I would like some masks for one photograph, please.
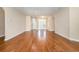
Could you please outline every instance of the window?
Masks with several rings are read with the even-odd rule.
[[[32,17],[32,29],[46,29],[46,19],[44,18],[40,18],[36,19],[35,17]]]
[[[46,29],[46,19],[39,19],[38,22],[38,29]]]

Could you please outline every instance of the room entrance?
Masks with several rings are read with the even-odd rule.
[[[35,30],[46,30],[47,28],[46,29],[47,23],[46,25],[47,19],[45,16],[38,16],[36,17],[32,17],[32,29]]]
[[[37,38],[41,39],[45,39],[46,37],[46,35],[47,31],[46,33],[47,27],[47,20],[46,16],[35,16],[37,17],[32,17],[32,27],[33,33],[36,33],[32,35],[37,36]]]

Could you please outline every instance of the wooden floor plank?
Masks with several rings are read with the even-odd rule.
[[[72,42],[72,41],[69,40],[54,33],[55,32],[47,31],[31,31],[29,32],[25,32],[19,35],[14,38],[12,38],[12,39],[7,41],[1,45],[0,46],[0,51],[3,52],[71,52],[74,51],[72,52],[79,51],[79,45],[78,41],[77,44]]]

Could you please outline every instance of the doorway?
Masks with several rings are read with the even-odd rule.
[[[39,38],[46,38],[46,35],[47,31],[46,33],[47,27],[47,20],[46,16],[35,16],[37,17],[32,17],[32,30],[34,34],[35,32],[35,36],[37,36]]]
[[[32,17],[32,30],[46,30],[47,28],[47,18],[44,16],[35,16],[37,17]]]

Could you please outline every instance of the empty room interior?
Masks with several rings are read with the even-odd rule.
[[[79,7],[0,7],[0,52],[75,52],[79,51],[79,25],[78,27],[79,23]]]

